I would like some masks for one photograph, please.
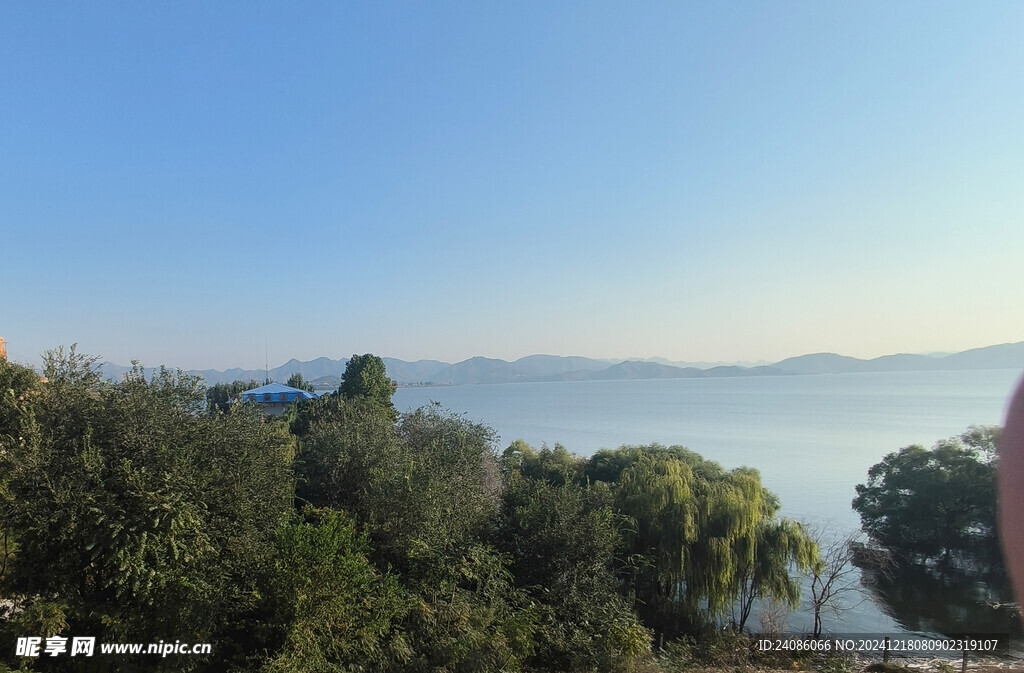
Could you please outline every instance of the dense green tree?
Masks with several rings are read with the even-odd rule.
[[[19,439],[0,438],[0,473],[8,476],[0,504],[0,527],[15,537],[19,546],[5,582],[11,594],[25,597],[21,621],[45,612],[74,632],[94,634],[110,641],[131,641],[139,638],[217,642],[220,664],[245,657],[245,650],[254,646],[250,632],[277,529],[290,514],[292,501],[291,441],[284,430],[248,413],[213,416],[205,414],[205,390],[198,379],[162,369],[147,382],[138,366],[120,385],[104,382],[88,360],[73,350],[48,353],[45,371],[49,380],[31,406],[16,408]],[[201,669],[209,663],[202,656],[153,664],[153,670]]]
[[[679,613],[684,595],[683,579],[687,569],[688,549],[697,540],[697,503],[693,493],[694,483],[692,471],[688,465],[665,454],[655,455],[641,452],[636,454],[633,464],[622,471],[615,489],[615,508],[630,521],[626,531],[626,554],[634,574],[631,589],[645,623],[664,635],[678,632],[682,627]],[[691,623],[696,615],[684,615]]]
[[[401,415],[396,431],[406,453],[403,458],[408,465],[399,485],[410,497],[405,499],[409,506],[402,517],[412,524],[410,531],[420,529],[420,539],[433,546],[440,546],[444,540],[460,540],[475,537],[486,528],[498,505],[501,482],[494,445],[495,432],[487,426],[467,420],[464,416],[445,411],[436,404]]]
[[[373,546],[369,554],[378,567],[394,569],[413,605],[399,622],[408,660],[393,670],[454,671],[515,670],[532,649],[533,611],[525,594],[514,586],[506,557],[488,545],[485,538],[498,507],[501,484],[491,430],[434,406],[404,415],[396,425],[385,407],[365,397],[339,398],[314,414],[302,439],[298,461],[299,497],[321,507],[342,508],[352,513],[368,533]]]
[[[39,376],[32,368],[7,361],[0,357],[0,435],[4,435],[11,439],[17,437],[18,427],[18,419],[39,395],[39,389],[42,384]]]
[[[581,481],[586,463],[584,459],[569,452],[565,447],[556,443],[552,450],[545,446],[538,451],[521,440],[516,440],[506,448],[502,455],[501,461],[503,472],[515,471],[526,478],[545,481],[557,485]]]
[[[336,394],[301,404],[298,417],[292,424],[292,432],[302,437],[296,463],[298,481],[297,494],[300,499],[317,507],[332,507],[353,512],[365,525],[386,512],[388,495],[381,492],[403,468],[403,452],[391,416],[384,408],[365,399],[347,400]]]
[[[619,583],[613,572],[615,557],[622,543],[617,517],[612,513],[611,494],[606,485],[582,486],[575,483],[551,483],[527,461],[519,466],[525,469],[507,472],[502,511],[495,528],[495,544],[510,556],[516,584],[528,593],[537,606],[538,618],[534,636],[536,651],[528,662],[533,669],[556,671],[598,670],[627,670],[650,650],[650,633],[640,625],[630,603],[618,593]],[[524,443],[516,441],[503,458],[507,459],[515,452],[537,455]]]
[[[283,632],[283,644],[262,669],[266,673],[325,673],[344,670],[382,670],[391,665],[407,663],[412,653],[397,629],[398,623],[409,610],[409,602],[394,576],[380,573],[367,558],[368,544],[365,536],[357,534],[354,522],[344,514],[333,510],[305,508],[302,519],[290,523],[279,532],[277,560],[269,597],[274,606],[283,613],[275,622]]]
[[[390,410],[393,416],[397,417],[391,398],[397,388],[397,384],[388,377],[385,366],[382,359],[372,354],[358,355],[354,354],[347,363],[338,392],[345,399],[365,398],[378,404],[385,408]]]
[[[288,379],[286,385],[298,389],[310,392],[315,392],[312,384],[306,381],[301,373],[295,372]]]
[[[404,640],[411,654],[406,662],[399,662],[392,669],[395,673],[448,671],[462,673],[520,670],[535,648],[534,625],[537,611],[523,591],[515,587],[506,557],[489,545],[472,541],[442,549],[421,546],[414,550],[415,561],[403,575],[404,583],[415,601],[402,623]]]
[[[862,527],[872,541],[910,560],[919,562],[940,561],[944,569],[949,569],[954,561],[964,567],[978,570],[999,569],[1001,563],[996,525],[995,460],[994,448],[999,438],[999,427],[975,427],[959,436],[937,442],[930,450],[918,445],[909,446],[888,455],[869,469],[867,483],[856,486],[857,495],[852,504],[861,517]]]
[[[7,361],[5,358],[0,358],[0,448],[24,441],[20,436],[20,418],[26,415],[33,404],[40,397],[42,384],[38,375],[32,368]],[[16,548],[13,538],[0,521],[0,591],[1,591]],[[10,472],[3,469],[0,473],[0,500],[6,490],[6,485]],[[0,608],[0,618],[4,609]]]
[[[403,415],[397,425],[392,423],[389,411],[371,399],[359,398],[333,401],[334,409],[314,420],[303,440],[298,458],[299,497],[315,505],[340,508],[352,512],[370,530],[378,560],[405,567],[413,550],[425,547],[436,550],[459,544],[485,528],[497,508],[500,480],[491,430],[433,406]]]
[[[339,394],[321,394],[317,399],[309,400],[300,400],[293,406],[291,414],[286,415],[289,425],[290,432],[301,440],[308,434],[313,424],[318,421],[322,421],[336,417],[343,412],[346,402]],[[388,418],[389,422],[393,422],[393,416],[389,414]]]
[[[261,386],[256,380],[246,381],[236,380],[230,383],[219,383],[206,389],[206,397],[208,408],[211,413],[217,412],[226,413],[228,412],[233,401],[242,393],[246,391]]]
[[[748,468],[740,468],[724,472],[715,463],[714,468],[720,472],[713,478],[699,478],[703,471],[701,465],[694,469],[698,477],[694,490],[697,501],[697,537],[690,546],[684,572],[685,594],[692,610],[704,601],[709,613],[716,616],[724,613],[737,598],[742,585],[742,571],[755,563],[758,547],[758,534],[762,526],[772,521],[778,508],[776,497],[761,485],[758,471]]]

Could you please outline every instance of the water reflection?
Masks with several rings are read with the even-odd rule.
[[[932,569],[911,565],[893,569],[884,574],[870,568],[862,568],[864,582],[883,611],[910,631],[939,634],[988,633],[1008,633],[1016,639],[1023,633],[1019,606],[1014,602],[1012,591],[1007,581],[987,581],[966,576],[962,573],[948,572],[944,576]]]

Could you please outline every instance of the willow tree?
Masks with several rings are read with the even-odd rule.
[[[777,498],[761,484],[759,472],[747,467],[729,471],[687,449],[654,445],[599,452],[588,462],[587,476],[612,483],[617,511],[626,517],[627,565],[633,575],[630,589],[647,624],[667,635],[719,620],[739,601],[750,603],[759,596],[790,598],[798,588],[787,576],[791,560],[801,567],[813,556],[813,543],[798,543],[794,528],[774,519],[779,507]]]
[[[806,572],[820,565],[818,545],[806,529],[800,523],[787,519],[771,519],[761,522],[754,539],[755,545],[750,554],[742,559],[738,570],[739,580],[739,595],[734,606],[734,620],[737,630],[742,631],[756,601],[766,599],[782,602],[792,609],[799,605],[801,596],[800,586],[791,575],[791,568]]]
[[[693,475],[688,465],[667,455],[639,453],[634,463],[622,472],[615,494],[615,503],[618,511],[629,518],[625,539],[628,557],[634,570],[633,591],[640,612],[648,623],[663,633],[677,629],[676,605],[686,573],[688,547],[696,537],[696,503],[693,493]]]
[[[698,533],[690,548],[690,562],[687,567],[685,599],[691,610],[698,609],[702,601],[711,618],[723,613],[737,597],[741,570],[752,563],[755,555],[757,530],[771,510],[771,497],[761,485],[758,472],[748,469],[741,469],[697,481]]]

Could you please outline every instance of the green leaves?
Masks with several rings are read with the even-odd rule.
[[[862,527],[872,540],[884,547],[917,561],[940,559],[948,566],[955,558],[962,563],[998,568],[1000,560],[995,522],[995,449],[1000,429],[992,427],[973,427],[960,436],[937,442],[930,451],[914,444],[889,455],[869,469],[867,483],[856,486],[857,494],[851,506],[861,515]]]
[[[495,544],[510,556],[516,584],[524,589],[537,604],[539,618],[534,636],[537,652],[529,661],[531,665],[544,670],[627,670],[636,659],[650,650],[650,633],[640,625],[628,601],[618,594],[619,584],[614,574],[615,557],[622,543],[617,518],[612,510],[610,493],[604,485],[586,486],[575,483],[557,483],[524,475],[534,473],[534,465],[521,465],[525,472],[508,472],[503,508],[494,533]],[[533,450],[524,445],[515,445],[515,450],[529,453]],[[559,474],[542,469],[537,474]]]
[[[365,397],[335,398],[309,407],[297,460],[300,481],[297,495],[317,506],[348,510],[372,541],[365,554],[379,568],[390,568],[410,600],[388,647],[391,668],[381,665],[379,670],[422,671],[470,671],[515,670],[532,648],[534,612],[525,595],[514,587],[507,558],[483,541],[498,507],[501,485],[490,429],[433,406],[402,416],[396,426],[387,407]]]
[[[149,381],[138,366],[119,384],[105,383],[90,368],[90,360],[72,352],[49,355],[47,369],[52,381],[40,387],[30,407],[3,406],[12,415],[21,441],[0,438],[6,484],[0,495],[0,526],[19,542],[5,579],[11,593],[27,597],[29,607],[44,600],[60,600],[69,629],[123,641],[164,638],[208,642],[245,619],[254,604],[239,597],[253,593],[268,570],[275,532],[290,513],[293,495],[291,439],[284,429],[245,412],[214,417],[204,413],[204,390],[198,379],[160,368]],[[176,670],[202,665],[202,658],[173,664]],[[231,647],[224,647],[222,661],[229,661]]]
[[[737,546],[741,551],[737,556],[737,574],[740,584],[740,590],[734,616],[737,629],[742,631],[749,616],[755,600],[766,599],[782,602],[792,609],[800,604],[800,587],[791,574],[791,570],[807,571],[819,561],[818,545],[803,525],[790,519],[772,519],[759,521],[755,535]]]
[[[342,512],[306,507],[301,517],[284,526],[276,537],[277,558],[272,586],[272,602],[281,612],[276,623],[287,625],[283,644],[262,669],[267,673],[310,673],[345,670],[379,670],[394,658],[389,645],[395,638],[394,629],[408,608],[408,600],[394,576],[379,573],[367,558],[368,544],[365,536],[357,534],[354,521]]]
[[[389,412],[369,399],[340,400],[310,424],[298,455],[299,497],[317,506],[345,509],[370,529],[378,561],[406,569],[411,553],[418,545],[440,550],[458,544],[485,528],[496,507],[500,484],[490,429],[434,407],[404,415],[397,426],[391,423]]]
[[[628,587],[646,624],[667,635],[681,633],[718,618],[739,602],[743,622],[751,601],[760,596],[791,596],[797,587],[789,578],[789,563],[813,553],[789,524],[775,520],[778,499],[761,485],[758,471],[746,467],[728,471],[685,448],[654,445],[598,452],[588,461],[584,476],[610,482],[616,510],[629,522],[624,528],[625,558],[623,569],[633,575]]]
[[[536,450],[518,441],[505,450],[500,463],[506,480],[505,512],[495,538],[513,557],[516,577],[550,610],[552,632],[545,631],[548,622],[542,619],[539,633],[550,660],[556,660],[565,642],[577,643],[565,650],[592,652],[574,639],[585,633],[635,633],[609,596],[609,589],[627,599],[646,626],[669,638],[712,623],[735,607],[741,624],[758,598],[797,601],[800,589],[789,573],[816,560],[817,547],[798,524],[776,518],[778,499],[762,486],[758,472],[748,467],[728,471],[684,447],[632,446],[600,451],[585,462],[560,448]]]
[[[296,372],[296,373],[291,374],[286,383],[287,386],[310,392],[314,392],[313,385],[306,381],[301,373]]]
[[[343,398],[348,399],[364,398],[389,410],[393,418],[397,417],[391,398],[397,387],[396,383],[387,376],[385,365],[380,357],[370,354],[358,355],[354,354],[347,363],[338,392]]]
[[[261,385],[255,380],[246,381],[236,380],[230,383],[219,383],[207,388],[205,395],[208,409],[211,413],[228,413],[234,400],[245,391],[255,388]]]

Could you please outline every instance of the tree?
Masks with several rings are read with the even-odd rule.
[[[683,596],[688,550],[697,537],[696,506],[692,470],[686,465],[670,456],[640,453],[632,465],[623,470],[619,483],[614,490],[616,511],[629,518],[625,536],[625,551],[635,571],[632,588],[641,615],[647,625],[664,635],[678,632],[681,628],[679,610]],[[687,614],[683,618],[689,621],[694,615]]]
[[[309,418],[298,457],[299,497],[319,506],[347,510],[367,532],[372,545],[366,555],[380,568],[389,568],[399,578],[413,605],[400,621],[407,659],[393,670],[412,671],[450,670],[455,671],[515,670],[532,649],[534,612],[524,592],[513,585],[508,558],[492,547],[486,539],[499,505],[501,485],[491,430],[434,406],[404,414],[396,425],[388,408],[367,397],[336,398],[329,406],[314,405],[319,410]]]
[[[17,437],[18,418],[39,395],[41,384],[39,375],[29,367],[10,362],[0,357],[0,435],[5,435],[9,438]]]
[[[0,437],[0,473],[7,476],[6,488],[0,492],[0,526],[19,543],[6,580],[13,594],[24,598],[21,621],[43,613],[66,624],[69,632],[95,634],[108,641],[130,641],[142,632],[155,639],[221,643],[217,657],[224,664],[260,649],[253,640],[261,587],[269,573],[276,532],[293,510],[292,443],[283,427],[264,423],[257,413],[206,414],[205,390],[199,379],[161,368],[148,382],[138,366],[119,385],[103,381],[90,362],[72,350],[48,353],[45,369],[49,380],[31,406],[14,408],[18,429],[18,440]],[[191,670],[209,663],[200,657],[155,665],[154,670]]]
[[[389,410],[368,398],[342,399],[335,408],[313,420],[302,442],[298,462],[299,481],[298,496],[316,506],[344,509],[369,528],[376,560],[406,570],[414,561],[414,556],[426,549],[438,550],[461,545],[484,531],[498,506],[501,485],[493,443],[493,430],[432,406],[403,415],[397,425],[392,423]]]
[[[346,406],[346,400],[338,394],[321,394],[318,398],[309,400],[298,400],[293,408],[294,414],[290,416],[289,431],[301,441],[309,432],[311,428],[315,423],[338,417]],[[387,414],[390,422],[394,422],[393,415]]]
[[[869,585],[872,577],[882,576],[889,571],[891,556],[883,551],[865,547],[855,534],[832,538],[827,528],[810,529],[810,534],[819,550],[818,558],[810,565],[808,572],[811,588],[810,608],[813,615],[813,637],[818,638],[823,632],[823,613],[829,612],[838,619],[844,611],[855,609],[870,597]],[[872,570],[871,577],[865,576],[857,566]]]
[[[756,600],[781,603],[792,609],[798,607],[801,595],[800,587],[791,574],[792,567],[804,572],[811,570],[818,562],[819,549],[817,543],[800,523],[787,519],[772,519],[761,522],[754,540],[756,547],[752,556],[752,562],[741,562],[737,572],[740,582],[739,598],[735,607],[737,612],[734,618],[737,630],[742,632]],[[741,555],[744,561],[749,561],[749,556]]]
[[[32,406],[39,398],[42,393],[40,379],[37,373],[29,367],[10,362],[0,356],[0,451],[7,445],[20,441],[20,420],[22,416],[28,415]],[[2,586],[13,558],[16,546],[12,537],[0,522],[0,588]],[[0,470],[0,494],[4,493],[9,472]]]
[[[420,547],[415,551],[416,562],[403,576],[403,584],[412,596],[412,604],[403,621],[403,643],[407,648],[408,657],[387,670],[394,673],[433,673],[439,671],[466,673],[485,673],[493,671],[519,671],[535,648],[535,632],[536,608],[521,589],[514,585],[506,557],[487,544],[470,541],[444,549]]]
[[[305,390],[309,392],[314,392],[314,388],[311,383],[306,381],[301,373],[296,372],[291,374],[286,384],[287,386],[302,390]]]
[[[378,516],[386,516],[392,495],[384,490],[397,479],[403,468],[404,449],[400,444],[391,415],[378,405],[365,399],[346,400],[337,394],[325,397],[300,404],[298,417],[292,424],[292,432],[301,438],[296,467],[298,477],[297,496],[316,507],[328,507],[350,511],[365,525]]]
[[[611,507],[611,493],[604,483],[587,486],[571,483],[551,483],[527,464],[506,473],[502,512],[498,518],[494,535],[495,545],[512,559],[511,568],[517,586],[526,591],[539,607],[539,617],[534,636],[536,650],[529,662],[533,669],[558,671],[595,670],[609,671],[628,667],[650,649],[650,633],[641,626],[629,603],[618,592],[618,580],[614,573],[615,556],[622,544],[618,521]],[[504,459],[516,452],[537,453],[521,442],[516,442],[506,451]]]
[[[401,415],[396,431],[404,449],[403,459],[404,467],[398,485],[408,505],[405,524],[420,541],[432,546],[438,546],[456,541],[473,539],[484,534],[498,506],[502,486],[495,447],[495,433],[490,427],[470,421],[463,416],[444,410],[438,403]],[[391,502],[389,519],[394,517],[396,502]]]
[[[386,368],[381,358],[371,354],[358,355],[354,354],[347,363],[338,392],[345,399],[365,398],[394,411],[393,404],[391,398],[397,388],[397,384],[387,376]],[[397,417],[397,411],[393,414]]]
[[[957,564],[963,569],[1000,571],[1001,563],[996,525],[996,463],[994,449],[1000,430],[995,427],[975,427],[957,437],[938,441],[930,451],[918,445],[909,446],[888,455],[869,470],[867,483],[856,486],[857,495],[851,506],[861,515],[862,527],[872,541],[908,560],[927,564],[938,560],[944,572]]]
[[[256,380],[246,381],[236,380],[230,383],[218,383],[211,387],[207,388],[206,397],[208,408],[211,413],[227,413],[230,409],[232,402],[242,393],[257,387],[260,385]]]
[[[777,498],[761,485],[758,471],[748,468],[726,469],[685,448],[653,445],[598,452],[587,463],[583,478],[605,481],[611,486],[615,511],[626,518],[624,571],[632,575],[627,587],[645,624],[664,637],[711,625],[726,614],[738,600],[759,596],[790,595],[794,587],[781,577],[789,567],[785,557],[800,565],[813,556],[813,545],[801,539],[792,525],[774,519],[779,507]]]
[[[581,482],[586,463],[584,459],[572,454],[561,445],[556,443],[554,449],[544,446],[538,451],[522,440],[516,440],[509,445],[502,454],[501,462],[503,471],[507,474],[511,472],[517,472],[526,478],[540,480],[556,485]]]
[[[393,575],[379,573],[367,558],[368,544],[364,535],[357,534],[354,522],[343,513],[327,509],[318,510],[306,507],[302,517],[282,528],[277,539],[277,563],[271,590],[271,603],[284,613],[274,621],[283,631],[283,645],[263,669],[263,673],[300,673],[366,669],[380,670],[396,658],[401,661],[404,651],[397,627],[407,609],[407,598]]]

